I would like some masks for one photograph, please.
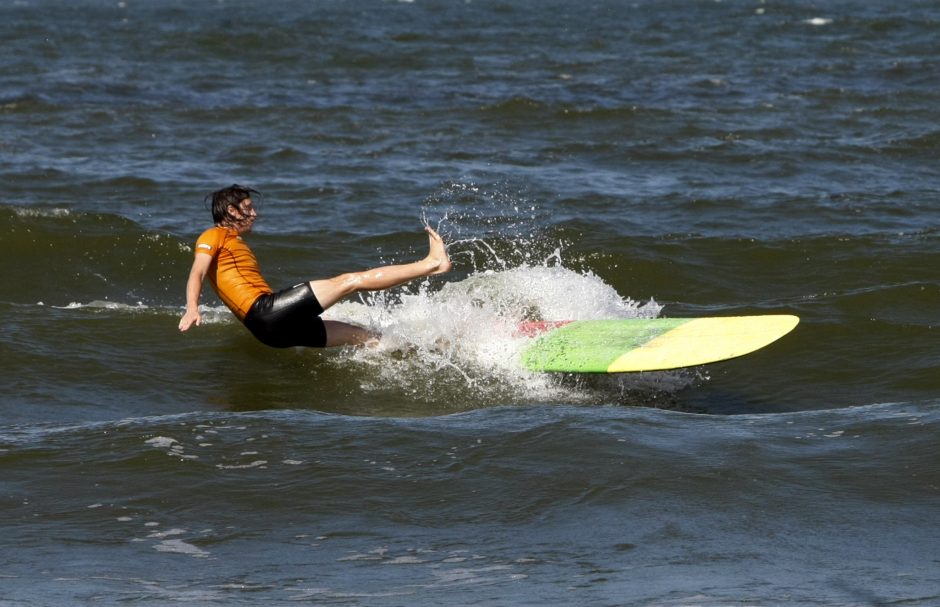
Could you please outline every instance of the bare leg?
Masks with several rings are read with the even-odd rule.
[[[429,253],[423,260],[407,264],[386,266],[359,272],[352,272],[328,279],[310,281],[310,285],[322,308],[326,310],[344,297],[362,291],[372,291],[388,289],[418,278],[448,272],[452,266],[442,239],[432,228],[426,227],[429,238]],[[378,335],[362,327],[344,322],[324,320],[327,336],[327,346],[353,345],[364,345],[378,339]]]
[[[330,320],[324,320],[326,330],[327,340],[325,345],[328,347],[346,345],[365,345],[378,339],[378,335],[363,327],[343,322]]]
[[[397,286],[418,278],[446,272],[452,268],[442,239],[432,228],[426,227],[429,238],[429,254],[422,260],[408,264],[385,266],[359,272],[346,273],[333,278],[310,281],[310,286],[324,310],[327,309],[346,296],[363,291],[383,290]]]

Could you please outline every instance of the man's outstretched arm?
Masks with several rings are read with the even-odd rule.
[[[186,310],[180,321],[179,326],[180,331],[186,331],[193,325],[200,325],[201,321],[201,315],[199,311],[199,300],[203,284],[207,274],[213,258],[212,256],[204,253],[197,253],[195,257],[189,276],[186,289]]]

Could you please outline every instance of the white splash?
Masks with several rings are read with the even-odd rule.
[[[609,285],[593,273],[579,273],[560,266],[524,266],[502,271],[482,271],[459,281],[446,283],[435,292],[427,281],[411,291],[397,296],[381,293],[358,303],[345,301],[331,308],[325,317],[364,324],[382,335],[377,347],[346,351],[337,362],[343,365],[352,362],[369,368],[361,387],[368,391],[380,391],[392,388],[409,392],[417,399],[440,400],[442,389],[478,399],[511,402],[563,398],[569,401],[589,397],[585,391],[553,375],[526,371],[519,363],[520,353],[531,339],[517,332],[520,322],[536,320],[574,320],[649,317],[657,317],[662,307],[653,301],[642,304],[621,296]]]

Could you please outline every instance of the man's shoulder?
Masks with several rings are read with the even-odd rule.
[[[196,244],[196,248],[197,252],[214,253],[225,239],[227,229],[219,226],[212,226],[204,231],[197,239]]]

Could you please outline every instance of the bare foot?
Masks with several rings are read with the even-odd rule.
[[[446,273],[451,270],[452,264],[447,253],[443,240],[438,233],[429,226],[425,226],[425,230],[429,236],[429,253],[426,259],[434,268],[429,275]]]

